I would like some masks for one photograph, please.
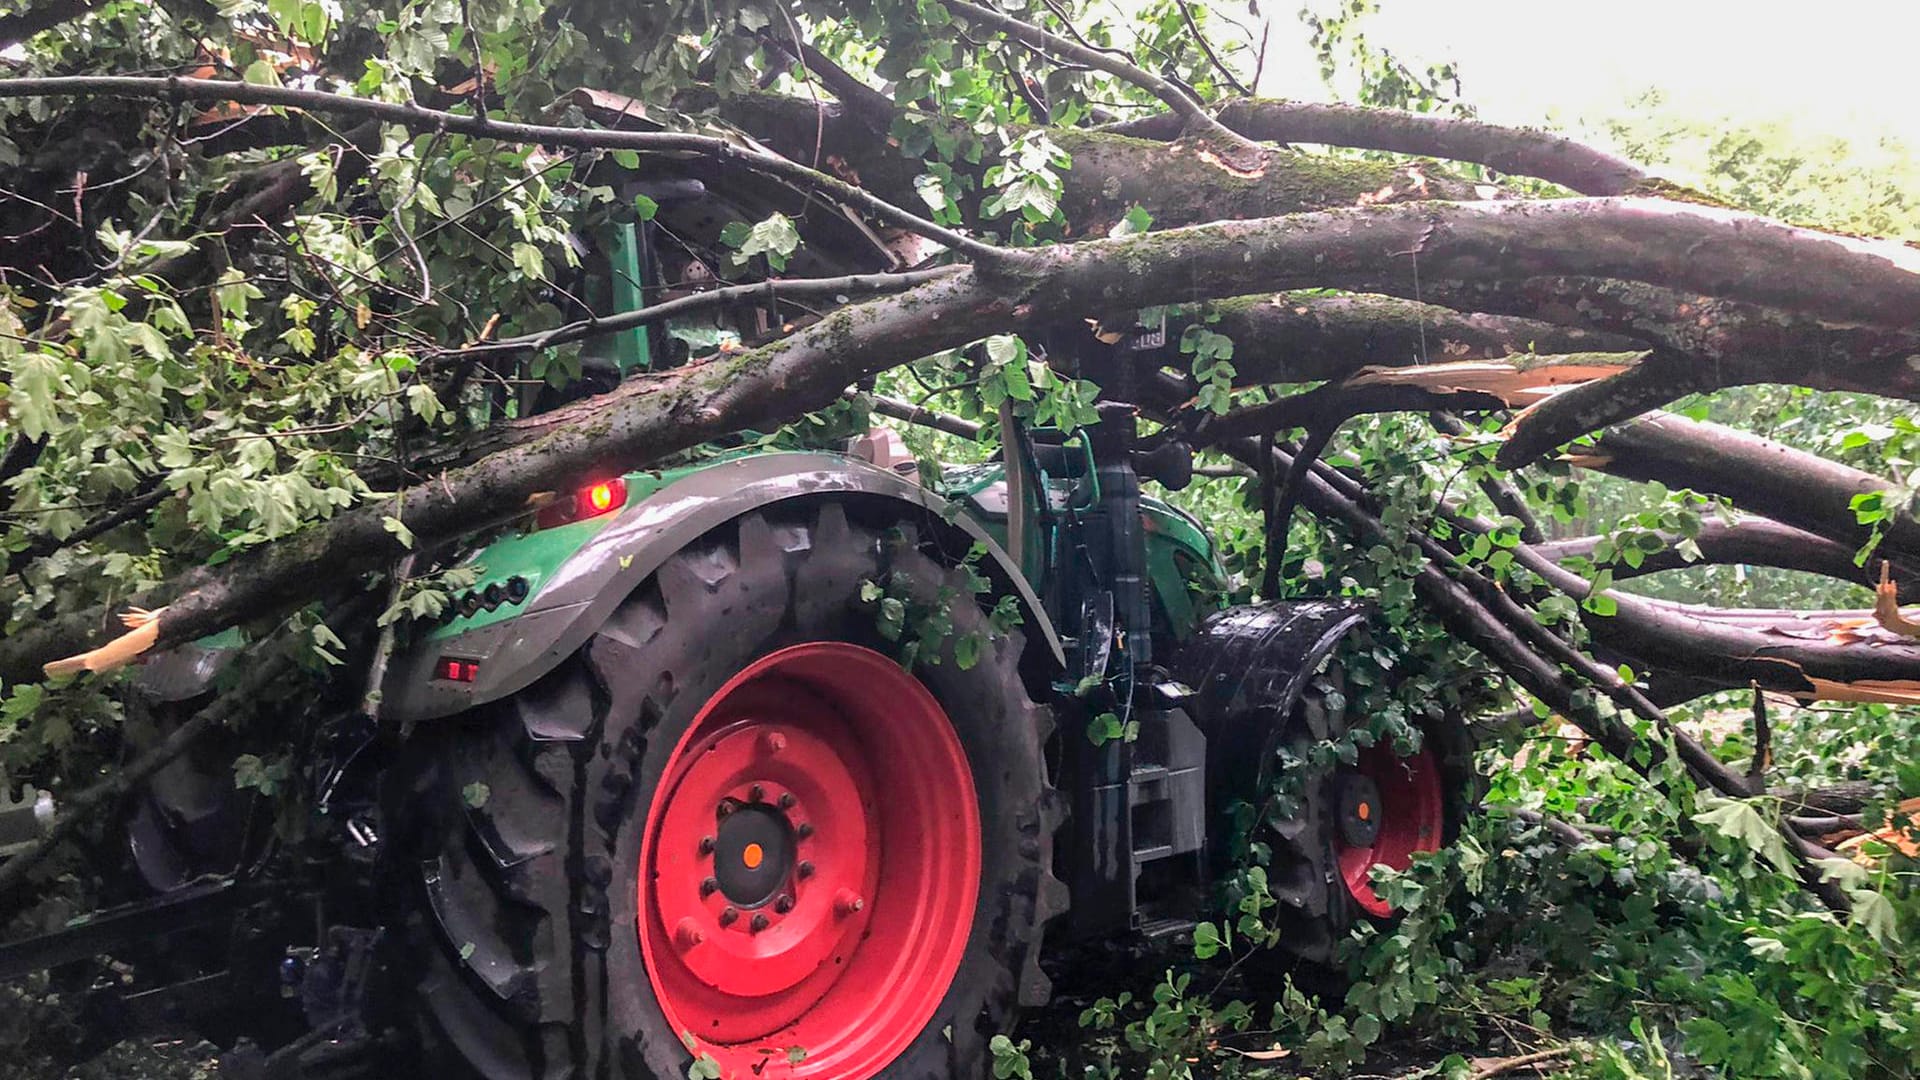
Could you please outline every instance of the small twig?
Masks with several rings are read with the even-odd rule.
[[[963,438],[977,441],[981,436],[983,425],[953,415],[922,407],[907,401],[882,395],[869,395],[873,412],[909,423],[930,428]],[[858,396],[857,391],[848,391],[846,396],[851,399]]]
[[[9,555],[0,576],[11,575],[23,569],[34,560],[68,547],[88,541],[145,514],[165,498],[169,492],[155,478],[147,487],[105,514],[88,522],[61,539],[45,532],[30,539],[25,547]]]
[[[555,347],[597,336],[648,325],[696,311],[765,296],[773,285],[776,299],[791,296],[834,296],[842,294],[872,294],[901,292],[959,271],[957,267],[941,267],[895,274],[852,275],[835,278],[753,283],[716,289],[609,316],[584,319],[542,332],[441,351],[436,358],[495,354]]]
[[[1268,521],[1261,595],[1269,600],[1279,596],[1279,580],[1285,553],[1291,517],[1307,472],[1318,459],[1346,417],[1334,416],[1310,428],[1294,452],[1292,461],[1278,488],[1274,507]]]
[[[1560,1047],[1493,1061],[1479,1067],[1471,1074],[1472,1080],[1485,1080],[1525,1069],[1539,1070],[1539,1066],[1566,1058],[1572,1053],[1569,1047]]]
[[[1252,91],[1237,78],[1217,54],[1197,24],[1187,0],[1176,0],[1183,20],[1202,51],[1216,71],[1242,96],[1252,96]]]
[[[782,41],[767,30],[760,31],[757,37],[761,43],[786,53],[800,65],[811,80],[816,79],[855,116],[877,135],[886,136],[898,111],[893,101],[885,94],[873,88],[831,60],[817,48],[799,36],[789,16],[788,23],[791,41]]]
[[[1752,695],[1752,709],[1754,743],[1752,755],[1747,771],[1747,778],[1752,791],[1759,792],[1765,790],[1765,775],[1771,764],[1771,743],[1772,731],[1765,697],[1758,682],[1753,680],[1750,684]]]

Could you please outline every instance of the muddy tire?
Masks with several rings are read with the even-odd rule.
[[[1453,843],[1478,794],[1469,735],[1463,722],[1449,716],[1423,725],[1421,749],[1405,758],[1388,745],[1363,748],[1355,764],[1303,769],[1296,814],[1283,818],[1269,814],[1256,834],[1270,846],[1269,887],[1278,903],[1275,918],[1281,929],[1280,947],[1301,960],[1322,966],[1335,963],[1339,944],[1361,920],[1390,924],[1395,913],[1374,891],[1367,877],[1374,862],[1405,870],[1414,852],[1436,851]],[[1342,738],[1351,727],[1346,683],[1336,664],[1310,681],[1264,760],[1306,760],[1314,743]],[[1372,827],[1370,839],[1353,834],[1363,807]],[[1256,782],[1255,791],[1270,790],[1274,774],[1269,768]]]
[[[1022,686],[1019,635],[995,636],[966,670],[953,657],[955,639],[984,629],[984,617],[949,570],[916,545],[912,528],[816,501],[751,513],[674,554],[570,659],[518,695],[442,722],[416,742],[419,762],[392,798],[402,828],[410,931],[419,958],[418,1013],[432,1056],[495,1080],[557,1077],[680,1080],[702,1055],[730,1074],[852,1080],[979,1080],[990,1070],[989,1038],[1011,1026],[1019,1005],[1043,1003],[1049,988],[1038,966],[1042,931],[1067,900],[1050,867],[1061,805],[1048,784],[1042,751],[1052,720]],[[937,664],[871,666],[869,657],[895,654],[861,589],[867,581],[895,581],[923,604],[951,598],[953,631]],[[911,913],[895,873],[919,859],[935,884],[971,875],[966,887],[924,889],[939,902]],[[972,864],[908,849],[913,835],[963,836],[976,835]],[[717,763],[774,753],[811,762],[800,772],[726,772]],[[951,745],[923,765],[959,774],[915,791],[899,782],[921,770],[918,745]],[[783,963],[714,963],[717,948],[753,950],[770,941]],[[929,726],[909,745],[873,723],[880,714]],[[858,1035],[864,1025],[901,1031],[893,1043]],[[926,933],[901,935],[901,918],[923,920]],[[757,1019],[715,1033],[744,1009]],[[898,943],[885,955],[868,940]]]

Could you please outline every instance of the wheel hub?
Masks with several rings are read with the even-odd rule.
[[[1374,843],[1380,831],[1380,793],[1378,785],[1364,774],[1347,770],[1340,776],[1338,819],[1342,839],[1349,847],[1368,847]]]
[[[1377,745],[1362,750],[1355,766],[1336,777],[1337,800],[1334,845],[1341,876],[1355,902],[1369,914],[1383,918],[1392,915],[1392,907],[1372,888],[1371,871],[1379,864],[1400,872],[1411,867],[1414,854],[1439,850],[1443,837],[1446,816],[1439,759],[1427,747],[1405,758],[1396,755],[1391,746]]]
[[[773,902],[792,875],[794,846],[793,827],[783,812],[760,803],[737,808],[737,804],[723,803],[716,812],[718,823],[712,872],[720,893],[732,904],[742,908],[756,908]]]

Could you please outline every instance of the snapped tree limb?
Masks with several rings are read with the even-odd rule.
[[[1721,425],[1668,414],[1653,414],[1607,430],[1590,446],[1568,455],[1572,464],[1613,475],[1721,496],[1737,507],[1857,549],[1871,539],[1872,527],[1860,523],[1851,503],[1856,496],[1896,489],[1891,481],[1764,438]],[[1920,559],[1920,522],[1902,507],[1889,506],[1890,516],[1879,523],[1883,537],[1877,552],[1902,559]]]
[[[1689,538],[1673,533],[1658,534],[1664,545],[1657,551],[1643,552],[1638,566],[1617,559],[1607,564],[1616,581],[1695,566],[1712,565],[1764,566],[1811,573],[1865,587],[1869,572],[1854,562],[1855,549],[1825,537],[1757,515],[1742,515],[1731,521],[1708,516],[1691,539],[1699,557],[1692,559],[1683,543]],[[1600,544],[1609,538],[1596,535],[1539,542],[1533,546],[1541,555],[1559,564],[1573,558],[1592,559]],[[1906,598],[1912,598],[1920,588],[1920,563],[1895,563],[1902,568],[1898,578]]]

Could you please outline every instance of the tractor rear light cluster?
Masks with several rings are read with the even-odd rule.
[[[480,666],[478,661],[453,657],[442,656],[436,664],[434,677],[438,680],[472,683],[476,681]]]
[[[603,515],[618,509],[626,503],[628,492],[624,478],[614,478],[577,489],[570,498],[559,499],[539,511],[536,517],[536,527],[540,529],[550,528]]]

